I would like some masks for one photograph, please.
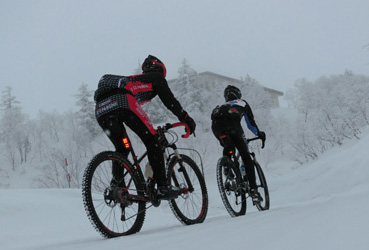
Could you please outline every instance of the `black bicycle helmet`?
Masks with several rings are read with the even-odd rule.
[[[152,72],[159,72],[163,73],[164,77],[166,77],[166,68],[164,64],[157,58],[155,56],[149,55],[144,61],[142,65],[142,69],[143,73]]]
[[[242,97],[242,94],[239,88],[236,87],[231,85],[229,85],[225,88],[224,93],[224,97],[226,101],[227,102],[232,100],[239,99]]]

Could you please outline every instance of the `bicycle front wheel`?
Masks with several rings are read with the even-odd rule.
[[[181,154],[181,161],[176,157],[172,158],[168,165],[167,179],[171,181],[171,185],[187,190],[177,198],[169,201],[170,207],[177,219],[182,223],[186,225],[201,223],[205,220],[208,209],[208,196],[206,184],[203,175],[195,162],[190,157]]]
[[[256,206],[260,212],[261,211],[268,210],[270,206],[269,192],[265,176],[261,167],[258,163],[255,163],[256,175],[256,183],[258,188],[258,192],[260,193],[262,199],[258,204],[257,202]]]
[[[107,151],[97,154],[91,161],[85,171],[83,178],[82,191],[84,206],[89,219],[97,231],[104,237],[109,238],[132,234],[138,232],[142,227],[145,217],[145,201],[139,201],[138,197],[144,197],[143,177],[141,172],[134,170],[129,161],[120,154],[116,152]],[[112,166],[119,167],[120,178],[117,183],[112,184]],[[131,197],[136,197],[135,201]]]
[[[235,217],[245,215],[247,206],[246,200],[245,189],[242,185],[243,181],[239,169],[235,168],[233,163],[228,157],[224,156],[219,159],[217,165],[216,171],[217,181],[219,192],[224,205],[230,216]]]

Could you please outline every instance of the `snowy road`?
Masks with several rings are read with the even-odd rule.
[[[369,243],[369,180],[369,157],[366,151],[369,145],[369,135],[361,140],[350,142],[342,147],[333,149],[317,161],[298,167],[292,165],[277,163],[268,167],[265,171],[270,187],[271,207],[269,211],[259,212],[249,204],[246,216],[233,218],[228,215],[221,202],[213,176],[206,176],[210,200],[208,217],[202,225],[184,226],[176,220],[167,204],[148,210],[142,231],[134,235],[107,240],[102,238],[93,228],[87,218],[82,205],[81,191],[77,189],[0,189],[0,250],[18,249],[23,250],[75,249],[81,250],[114,249],[142,250],[147,249],[175,249],[179,250],[198,249],[276,249],[291,250],[344,249],[367,250]]]
[[[149,210],[144,226],[140,233],[135,235],[108,240],[103,239],[94,230],[85,216],[82,206],[80,195],[80,190],[0,190],[2,199],[1,204],[1,236],[0,249],[6,250],[15,249],[81,249],[116,249],[124,247],[126,249],[222,249],[236,249],[243,246],[252,249],[366,249],[369,242],[368,234],[369,218],[367,214],[369,203],[369,188],[367,187],[348,193],[304,202],[273,206],[271,210],[266,212],[258,212],[253,208],[249,210],[246,216],[234,218],[228,216],[220,203],[211,205],[207,219],[203,224],[191,226],[183,226],[174,218],[168,206],[161,207]]]

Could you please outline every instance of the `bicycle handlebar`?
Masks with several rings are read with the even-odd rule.
[[[182,135],[182,138],[187,138],[189,137],[191,133],[189,132],[191,132],[188,125],[186,123],[180,122],[176,122],[178,123],[174,123],[172,124],[168,123],[164,126],[164,130],[167,131],[169,129],[177,127],[184,126],[185,128],[186,134]]]
[[[247,139],[247,143],[248,142],[260,139],[260,140],[262,140],[262,145],[261,148],[264,148],[265,144],[265,140],[264,139],[263,141],[260,137],[253,137],[255,138]]]

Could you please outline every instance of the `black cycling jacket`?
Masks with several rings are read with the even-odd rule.
[[[247,125],[248,129],[256,135],[258,135],[259,131],[259,130],[254,119],[254,116],[252,112],[251,108],[248,103],[244,100],[240,99],[236,99],[238,100],[233,100],[225,103],[221,105],[216,106],[214,110],[212,111],[211,118],[214,121],[219,120],[236,122],[240,122],[242,118],[243,116]]]
[[[97,118],[119,108],[129,109],[135,111],[136,107],[135,102],[141,104],[150,101],[157,94],[163,103],[173,114],[177,116],[179,120],[183,120],[186,115],[186,113],[171,91],[166,80],[161,73],[154,72],[150,72],[137,75],[128,76],[108,75],[104,75],[100,80],[94,97],[96,104],[96,114]]]

